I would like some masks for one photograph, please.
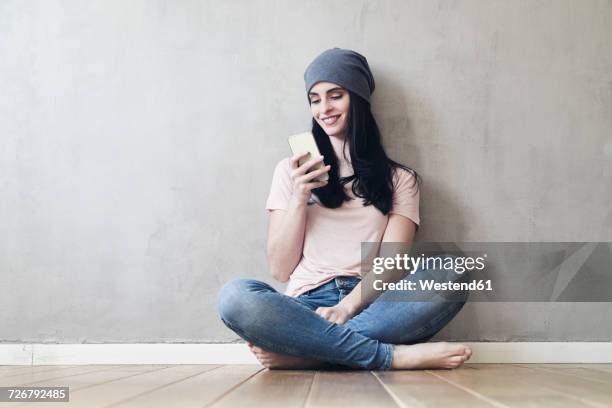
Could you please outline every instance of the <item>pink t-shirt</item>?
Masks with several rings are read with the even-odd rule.
[[[350,276],[361,277],[361,242],[380,242],[387,225],[388,215],[384,215],[373,205],[363,207],[363,199],[356,197],[352,194],[350,181],[345,187],[346,194],[355,199],[344,202],[341,207],[331,209],[314,202],[308,205],[302,258],[291,274],[285,294],[294,297],[320,286],[339,276]],[[395,173],[392,213],[401,214],[419,225],[419,193],[414,182],[414,176],[404,169],[398,169]],[[275,168],[270,192],[266,204],[266,210],[287,209],[292,194],[293,184],[290,175],[290,160],[286,158],[278,163]],[[341,177],[352,174],[352,168],[342,158],[339,163]]]

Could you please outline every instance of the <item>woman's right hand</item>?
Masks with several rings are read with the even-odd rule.
[[[331,166],[327,165],[319,169],[309,172],[307,171],[312,167],[323,161],[323,156],[312,158],[300,165],[299,164],[299,160],[305,157],[310,153],[307,152],[303,152],[295,155],[290,159],[291,167],[291,178],[293,182],[293,198],[300,204],[305,204],[309,201],[313,189],[327,185],[328,181],[322,181],[312,180],[326,173],[330,170]]]

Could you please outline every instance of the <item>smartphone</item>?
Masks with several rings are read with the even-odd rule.
[[[320,153],[314,137],[311,132],[306,132],[290,136],[288,139],[293,155],[306,151],[311,153],[298,161],[300,166],[311,158],[320,156]],[[324,173],[324,174],[312,180],[323,181],[330,179],[328,173]],[[309,172],[324,167],[326,163],[322,162],[310,168]]]

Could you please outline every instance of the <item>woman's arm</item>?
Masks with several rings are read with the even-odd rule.
[[[292,203],[287,210],[273,210],[270,214],[270,220],[268,232],[267,255],[270,268],[273,277],[280,282],[286,282],[300,260],[302,254],[305,228],[306,214],[306,204],[296,203]]]
[[[363,280],[344,298],[335,307],[325,308],[318,308],[316,312],[323,317],[338,324],[341,324],[358,314],[377,298],[382,292],[376,291],[372,286],[367,284],[362,287]],[[389,219],[381,242],[400,242],[405,243],[407,247],[412,244],[416,231],[416,224],[408,218],[398,214],[390,214]],[[394,272],[396,273],[385,273],[377,277],[384,282],[397,282],[403,275],[404,271]]]
[[[313,181],[313,179],[329,171],[330,166],[324,166],[320,169],[306,173],[310,168],[323,160],[323,156],[311,159],[299,166],[299,159],[303,158],[307,153],[292,156],[291,162],[292,195],[286,210],[271,210],[268,233],[267,250],[267,256],[272,275],[277,281],[286,282],[301,258],[302,254],[307,214],[307,204],[311,196],[311,190],[326,185],[327,181]]]

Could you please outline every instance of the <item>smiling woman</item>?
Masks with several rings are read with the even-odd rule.
[[[346,132],[349,110],[349,102],[350,98],[347,91],[343,88],[328,82],[320,82],[313,87],[309,94],[311,110],[314,118],[330,137],[338,137],[342,135]]]
[[[267,251],[272,276],[282,282],[289,282],[285,294],[279,293],[266,283],[251,279],[236,279],[224,285],[218,296],[220,318],[227,326],[248,342],[260,362],[269,368],[309,368],[333,365],[365,369],[452,368],[460,365],[470,357],[471,351],[465,344],[425,343],[458,313],[466,301],[393,302],[388,299],[389,292],[381,293],[361,283],[361,242],[412,242],[419,223],[419,176],[415,171],[390,159],[384,151],[379,130],[370,108],[370,97],[376,85],[365,57],[355,51],[333,48],[322,53],[307,67],[304,77],[312,118],[312,131],[322,156],[299,164],[302,154],[281,160],[276,166],[266,207],[270,214]],[[314,180],[327,171],[329,175],[328,183]],[[308,171],[323,160],[327,166]]]

